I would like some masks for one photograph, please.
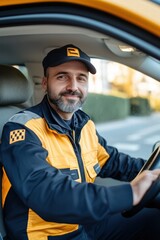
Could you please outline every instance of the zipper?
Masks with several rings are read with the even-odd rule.
[[[81,157],[81,151],[80,146],[78,142],[79,142],[77,138],[77,142],[76,144],[76,139],[75,130],[73,130],[72,133],[72,137],[68,134],[70,140],[72,144],[75,154],[77,158],[78,163],[81,176],[82,183],[83,182],[85,182],[86,181],[84,167],[83,161]]]

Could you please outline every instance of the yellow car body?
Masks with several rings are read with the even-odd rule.
[[[48,2],[49,3],[55,3],[53,2],[63,3],[76,4],[102,11],[108,13],[112,14],[136,25],[158,36],[160,36],[160,6],[150,1],[144,0],[91,0],[93,1],[87,0],[50,0],[46,1],[42,0],[9,0],[7,1],[3,0],[0,2],[0,6],[5,6],[18,5],[27,4],[44,3]]]

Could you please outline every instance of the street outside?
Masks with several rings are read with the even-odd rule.
[[[147,159],[148,159],[151,154],[154,143],[160,140],[160,113],[154,113],[149,116],[143,116],[141,117],[137,116],[129,117],[126,119],[118,121],[107,122],[102,124],[98,124],[96,125],[97,129],[101,136],[103,136],[107,141],[108,145],[111,145],[117,147],[119,151],[126,153],[134,157],[141,157]]]

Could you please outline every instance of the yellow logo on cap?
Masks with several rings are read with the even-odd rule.
[[[11,144],[16,142],[25,140],[25,129],[17,129],[19,130],[14,130],[10,132],[10,138],[9,143]]]
[[[69,47],[68,49],[67,47],[67,56],[81,57],[80,56],[80,54],[78,49],[77,48],[73,48]]]

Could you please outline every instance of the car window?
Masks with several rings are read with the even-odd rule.
[[[87,112],[96,123],[99,132],[107,141],[109,145],[113,145],[121,151],[129,154],[133,156],[148,158],[152,151],[153,143],[159,140],[160,124],[159,125],[160,109],[160,91],[159,82],[152,78],[140,72],[121,64],[115,62],[97,59],[92,59],[92,63],[97,67],[97,75],[91,75],[89,81],[89,96],[87,101],[83,108],[83,110]]]

